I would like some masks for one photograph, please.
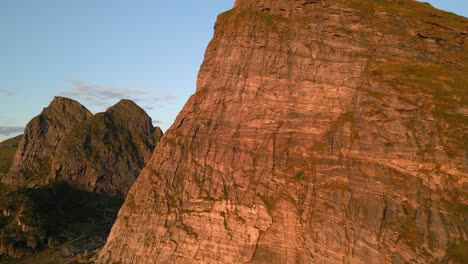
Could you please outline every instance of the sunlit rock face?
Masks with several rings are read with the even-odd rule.
[[[238,0],[233,9],[219,16],[199,74],[196,92],[189,100],[158,146],[130,192],[99,258],[99,263],[401,263],[462,262],[466,260],[467,233],[467,210],[466,129],[468,72],[466,67],[468,20],[415,1],[346,1]]]

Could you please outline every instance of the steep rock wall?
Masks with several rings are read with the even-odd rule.
[[[467,225],[466,116],[468,112],[466,86],[468,76],[466,67],[468,22],[466,18],[436,10],[426,4],[410,1],[346,1],[238,0],[233,9],[219,16],[215,28],[215,35],[208,48],[198,78],[197,89],[161,142],[129,193],[99,259],[100,263],[427,263],[434,261],[465,261],[464,249],[467,244]]]

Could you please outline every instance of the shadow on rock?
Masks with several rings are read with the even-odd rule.
[[[0,260],[28,258],[43,251],[60,252],[61,257],[67,259],[75,257],[88,259],[93,257],[96,251],[103,245],[114,222],[118,211],[124,200],[99,194],[83,191],[61,183],[38,188],[22,188],[13,190],[6,186],[0,186]]]

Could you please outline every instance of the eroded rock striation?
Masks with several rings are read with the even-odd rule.
[[[44,184],[49,176],[52,161],[58,145],[62,139],[74,126],[91,117],[92,113],[79,103],[71,99],[60,97],[55,97],[48,107],[44,108],[41,114],[31,120],[25,128],[24,135],[19,144],[10,169],[7,175],[2,178],[3,183],[18,185],[29,185]]]
[[[153,128],[151,119],[144,110],[130,100],[122,100],[105,112],[97,114],[75,127],[71,131],[58,146],[57,153],[52,165],[52,177],[54,181],[65,182],[80,189],[117,197],[125,196],[149,158],[162,133],[159,127]]]
[[[99,259],[99,263],[422,263],[443,262],[466,263],[468,178],[466,165],[467,99],[468,20],[415,1],[327,0],[238,0],[233,9],[220,15],[216,23],[214,37],[209,45],[198,78],[197,89],[161,142],[129,193]]]

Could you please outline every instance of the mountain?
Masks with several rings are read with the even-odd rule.
[[[119,197],[125,196],[149,158],[162,133],[159,127],[154,128],[150,117],[140,107],[130,100],[122,100],[105,112],[97,114],[73,128],[69,134],[59,143],[56,156],[52,163],[52,176],[55,181],[65,182],[82,190]]]
[[[46,182],[50,172],[52,158],[55,154],[58,144],[67,133],[77,124],[92,116],[92,113],[76,101],[62,97],[55,97],[48,107],[44,108],[41,114],[31,120],[26,126],[23,137],[20,142],[13,160],[9,173],[2,178],[2,182],[7,184],[22,185],[30,185],[43,184]]]
[[[77,102],[66,98],[56,97],[47,108],[27,125],[24,135],[0,143],[0,167],[3,171],[9,171],[0,185],[0,262],[25,263],[88,263],[103,245],[126,194],[144,166],[162,135],[160,128],[152,126],[151,118],[138,106],[130,100],[122,100],[102,113],[93,115]],[[17,146],[16,155],[12,156]]]
[[[208,47],[199,73],[196,92],[189,100],[154,152],[152,157],[129,192],[99,258],[99,263],[437,263],[466,263],[468,205],[467,144],[467,97],[468,19],[432,8],[429,4],[408,0],[393,1],[387,0],[237,0],[233,9],[222,14],[217,19],[214,36]]]

